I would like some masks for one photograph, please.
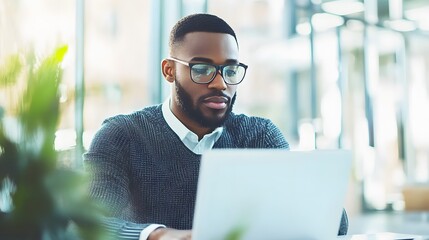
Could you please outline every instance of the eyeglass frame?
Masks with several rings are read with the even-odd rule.
[[[210,84],[216,77],[219,73],[219,70],[222,78],[224,82],[228,85],[237,85],[241,83],[244,79],[247,71],[248,65],[245,64],[240,62],[231,64],[219,65],[203,62],[198,62],[194,63],[181,60],[174,57],[168,57],[167,60],[169,60],[180,63],[184,65],[189,67],[190,72],[190,77],[193,82],[197,84]],[[209,81],[205,82],[196,82],[192,77],[192,68],[194,65],[198,65],[199,64],[204,64],[209,65],[215,67],[216,71]],[[232,66],[230,65],[235,65],[240,66],[244,68],[244,74],[242,78],[239,82],[235,83],[228,83],[223,75],[223,69],[228,66]]]

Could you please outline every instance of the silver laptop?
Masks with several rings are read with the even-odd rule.
[[[351,152],[346,150],[293,151],[270,149],[214,149],[202,155],[193,226],[192,238],[198,240],[238,240],[315,239],[327,240],[336,238],[340,223],[351,167]]]

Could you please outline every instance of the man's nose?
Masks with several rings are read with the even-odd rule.
[[[220,70],[219,70],[216,75],[212,82],[210,82],[208,87],[210,88],[214,88],[218,90],[226,90],[227,86],[227,85],[224,80],[222,74]]]

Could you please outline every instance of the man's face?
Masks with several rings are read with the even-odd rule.
[[[195,126],[212,129],[222,125],[229,115],[235,102],[236,90],[236,85],[227,85],[223,80],[222,76],[218,73],[214,80],[208,84],[199,84],[195,83],[191,80],[189,67],[179,63],[175,63],[175,77],[172,102],[171,107],[173,112],[186,127]],[[194,32],[186,34],[182,43],[175,49],[173,57],[187,62],[198,63],[208,63],[220,65],[238,62],[238,48],[235,40],[230,34],[198,32]]]

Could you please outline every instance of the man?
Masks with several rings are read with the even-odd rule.
[[[213,148],[289,148],[288,144],[278,128],[270,120],[233,114],[232,110],[236,97],[237,86],[244,78],[247,66],[239,61],[238,43],[233,29],[223,20],[215,16],[207,14],[194,14],[181,19],[172,29],[169,42],[170,56],[161,62],[163,76],[172,85],[170,98],[161,105],[148,107],[131,114],[117,116],[106,120],[94,139],[89,150],[85,155],[85,164],[91,175],[91,196],[110,207],[112,217],[105,222],[108,227],[118,232],[119,236],[128,239],[190,239],[195,202],[200,158],[203,152]],[[346,231],[347,225],[339,231]]]

